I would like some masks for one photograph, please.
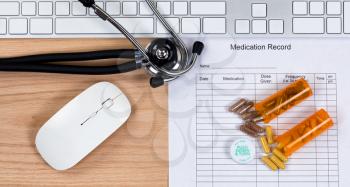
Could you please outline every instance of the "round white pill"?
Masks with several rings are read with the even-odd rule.
[[[254,159],[255,155],[255,146],[252,140],[245,138],[239,138],[233,142],[230,148],[230,152],[232,159],[238,163],[243,164],[244,164],[248,163]]]

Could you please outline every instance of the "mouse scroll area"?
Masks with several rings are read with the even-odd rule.
[[[126,122],[131,113],[131,106],[127,97],[117,87],[110,83],[105,82],[101,82],[90,87],[73,99],[45,123],[41,128],[37,134],[35,143],[38,151],[45,161],[52,167],[57,170],[67,170],[75,165],[92,151]]]

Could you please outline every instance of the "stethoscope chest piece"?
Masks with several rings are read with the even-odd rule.
[[[147,48],[147,53],[149,57],[149,61],[160,68],[172,69],[177,63],[178,59],[177,48],[175,44],[171,39],[161,38],[160,39],[156,39],[151,42]]]

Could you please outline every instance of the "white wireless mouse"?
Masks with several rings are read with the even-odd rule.
[[[127,121],[131,113],[131,106],[129,101],[122,91],[112,84],[107,82],[100,82],[88,88],[72,100],[61,109],[42,126],[37,134],[35,142],[38,151],[45,161],[52,167],[57,170],[67,170],[75,165],[92,151],[107,138]]]

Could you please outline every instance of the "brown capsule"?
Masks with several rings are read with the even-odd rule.
[[[247,102],[247,103],[240,108],[237,112],[239,115],[242,115],[249,111],[254,105],[254,102],[250,101]]]
[[[257,116],[259,117],[254,118],[252,121],[256,123],[263,122],[264,120],[265,119],[261,116]]]
[[[249,127],[248,128],[253,130],[257,133],[262,133],[266,130],[264,128],[260,126],[253,122],[249,121],[250,122],[246,122],[245,125]]]
[[[252,137],[258,137],[258,134],[253,130],[249,128],[247,127],[249,126],[243,125],[240,126],[240,131],[241,131],[248,135]]]
[[[241,115],[241,118],[244,120],[251,120],[259,116],[259,113],[257,111],[253,110],[248,112],[247,112]]]
[[[242,106],[246,104],[247,100],[246,102],[246,99],[242,99],[244,98],[241,99],[232,105],[229,110],[232,112],[236,113]]]

